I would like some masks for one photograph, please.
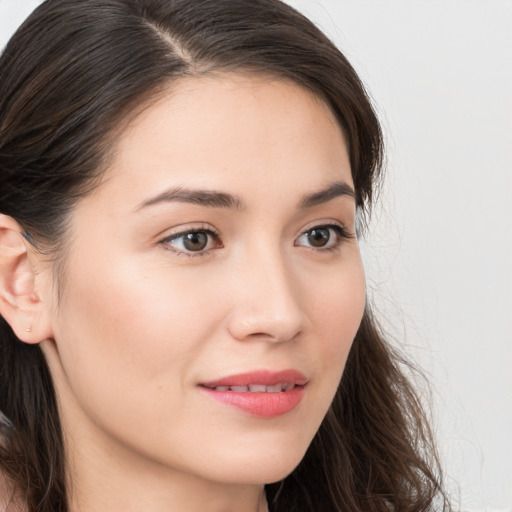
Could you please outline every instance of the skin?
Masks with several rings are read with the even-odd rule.
[[[25,311],[15,330],[28,343],[40,342],[50,366],[60,404],[68,456],[72,511],[261,512],[266,510],[263,485],[284,478],[298,465],[331,404],[364,309],[366,285],[354,229],[355,201],[349,194],[336,195],[309,207],[300,206],[304,197],[324,190],[337,181],[353,187],[345,138],[327,105],[297,85],[267,78],[227,74],[181,81],[133,120],[121,135],[103,184],[78,204],[71,216],[62,295],[58,301],[51,267],[24,242],[28,257],[24,275]],[[201,392],[198,383],[260,369],[301,371],[308,380],[301,403],[294,410],[274,418],[260,418],[218,402]],[[176,187],[220,192],[235,196],[244,207],[218,207],[173,200],[143,204]],[[168,239],[180,232],[207,229],[216,233],[201,252],[185,251],[182,238]],[[326,225],[340,226],[349,237],[340,237],[332,227],[327,229],[328,240],[324,247],[312,247],[309,229]],[[29,320],[33,326],[30,334],[22,328]],[[11,286],[14,297],[22,289]]]

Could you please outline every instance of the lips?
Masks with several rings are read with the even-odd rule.
[[[288,383],[279,383],[275,385],[267,386],[263,384],[254,384],[247,386],[215,386],[213,389],[217,391],[224,391],[247,392],[263,392],[272,393],[276,392],[289,391],[295,387],[295,384],[286,382]]]
[[[302,399],[307,379],[302,373],[295,370],[287,370],[276,372],[263,370],[254,372],[228,376],[214,381],[210,381],[200,384],[200,390],[210,397],[222,403],[236,408],[252,415],[264,418],[271,418],[285,414],[296,408]]]
[[[262,370],[224,377],[220,379],[203,383],[201,385],[209,388],[213,388],[221,386],[244,386],[259,385],[272,386],[287,383],[297,385],[305,385],[308,379],[299,371],[289,369],[276,372],[266,370]]]

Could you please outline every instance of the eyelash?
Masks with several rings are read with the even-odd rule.
[[[174,252],[178,255],[190,257],[199,257],[207,255],[212,248],[207,249],[203,249],[199,251],[188,251],[185,249],[178,249],[171,246],[171,242],[179,239],[185,236],[202,233],[207,235],[210,239],[213,238],[218,244],[216,249],[224,247],[219,239],[220,234],[209,227],[204,226],[200,226],[183,230],[166,237],[157,243],[163,246],[168,250]],[[313,225],[301,233],[296,240],[315,230],[325,229],[334,232],[337,239],[332,247],[317,247],[309,246],[310,249],[316,252],[335,252],[339,250],[344,240],[350,240],[356,237],[341,225],[332,223]],[[294,244],[296,247],[301,245]]]
[[[340,250],[341,246],[344,241],[354,239],[355,237],[354,235],[341,225],[332,223],[323,224],[315,225],[305,230],[301,234],[297,239],[299,239],[302,237],[315,230],[325,229],[330,231],[334,231],[336,238],[332,247],[319,247],[318,248],[310,246],[309,248],[314,251],[319,252],[336,252]]]
[[[191,257],[199,257],[207,255],[210,249],[204,249],[200,251],[189,251],[182,249],[178,249],[171,246],[170,242],[177,240],[187,235],[192,234],[204,233],[208,236],[210,240],[213,239],[219,242],[218,247],[215,248],[222,248],[223,246],[219,239],[220,234],[209,227],[205,226],[199,226],[197,227],[189,228],[173,234],[162,239],[158,244],[163,246],[168,250],[176,253],[177,255]]]

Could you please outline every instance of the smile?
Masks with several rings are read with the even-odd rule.
[[[295,388],[295,383],[277,383],[279,384],[271,385],[267,386],[263,384],[254,384],[247,386],[218,386],[209,389],[213,389],[216,391],[249,392],[252,393],[276,393],[280,392],[289,391]]]
[[[258,371],[225,377],[218,380],[204,383],[199,385],[199,389],[208,396],[221,403],[237,409],[245,413],[262,418],[272,418],[283,415],[295,409],[300,403],[304,395],[304,390],[308,380],[302,373],[295,370],[285,370],[280,372],[264,371]]]

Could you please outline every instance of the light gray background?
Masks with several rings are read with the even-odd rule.
[[[512,511],[512,83],[512,2],[508,0],[288,0],[322,27],[342,49],[366,83],[378,107],[385,128],[388,146],[388,171],[380,205],[375,212],[371,233],[363,247],[370,291],[385,326],[426,371],[434,387],[434,411],[439,442],[450,487],[467,511]],[[11,33],[39,1],[21,0],[0,0],[0,46],[4,45]]]

